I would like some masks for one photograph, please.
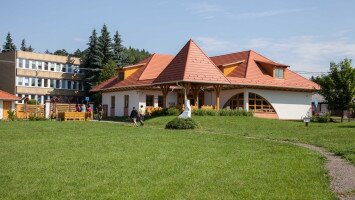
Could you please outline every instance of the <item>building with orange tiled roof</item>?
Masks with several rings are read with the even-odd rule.
[[[15,101],[20,100],[21,98],[7,92],[0,90],[0,120],[4,120],[8,119],[8,115],[7,111],[12,110],[15,108]]]
[[[91,92],[102,92],[102,104],[108,116],[128,116],[133,107],[139,108],[142,104],[145,108],[181,106],[185,98],[190,100],[192,106],[197,109],[203,106],[211,106],[217,109],[225,108],[230,109],[236,109],[241,108],[254,111],[255,116],[268,118],[287,119],[300,119],[308,114],[311,107],[311,95],[319,89],[319,85],[290,70],[288,65],[278,63],[267,58],[252,50],[216,56],[208,57],[203,51],[193,40],[189,40],[176,55],[154,54],[135,65],[128,66],[118,69],[118,75],[94,87]]]

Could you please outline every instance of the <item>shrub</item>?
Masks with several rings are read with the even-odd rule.
[[[173,108],[166,108],[155,110],[151,113],[152,118],[153,117],[164,116],[178,116],[180,114],[180,110],[176,108],[172,107]]]
[[[165,128],[168,129],[194,129],[199,127],[199,124],[191,118],[185,118],[187,119],[181,118],[176,118],[166,124]]]
[[[33,99],[29,99],[31,100],[28,100],[27,104],[32,105],[36,105],[37,104],[38,105],[39,104],[37,100]]]
[[[8,115],[8,119],[11,121],[15,121],[16,117],[16,111],[14,110],[9,110],[7,111]]]
[[[327,112],[326,114],[320,115],[315,115],[311,117],[311,121],[313,122],[326,123],[330,121],[330,116]]]
[[[228,109],[222,109],[218,111],[211,109],[195,109],[197,110],[193,110],[192,113],[193,115],[202,116],[253,116],[253,112],[244,110],[245,109],[238,109],[234,110]]]
[[[28,121],[43,121],[48,120],[44,117],[38,116],[36,116],[32,114],[31,114],[28,119],[30,120]]]

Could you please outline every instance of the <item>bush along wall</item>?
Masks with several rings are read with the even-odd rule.
[[[176,118],[166,124],[165,128],[168,129],[194,129],[200,127],[199,123],[194,120],[191,118]]]
[[[253,112],[251,111],[247,111],[243,109],[234,109],[236,110],[228,109],[222,109],[218,111],[217,110],[207,109],[195,109],[197,110],[193,110],[192,113],[193,115],[202,116],[253,116]]]
[[[181,113],[179,109],[173,107],[171,108],[165,108],[158,110],[156,110],[151,113],[151,117],[167,116],[177,116]]]

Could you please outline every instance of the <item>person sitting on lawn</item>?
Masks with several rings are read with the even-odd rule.
[[[143,107],[143,105],[141,105],[139,109],[139,120],[142,127],[144,124],[145,110]]]
[[[134,106],[133,109],[131,112],[130,117],[133,121],[134,125],[133,123],[134,126],[138,126],[136,122],[138,117],[138,112]]]

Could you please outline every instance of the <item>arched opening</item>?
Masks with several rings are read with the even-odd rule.
[[[249,93],[249,98],[248,96],[249,104],[249,110],[251,110],[255,112],[256,113],[276,113],[275,109],[272,106],[266,99],[259,95],[254,93]]]
[[[249,106],[249,110],[254,112],[256,117],[269,118],[273,118],[277,119],[278,117],[277,113],[273,107],[266,99],[259,95],[254,93],[249,93],[248,100]],[[236,109],[240,108],[244,108],[244,93],[238,93],[229,99],[224,106],[224,108]]]
[[[244,104],[244,93],[240,93],[238,94],[237,94],[232,97],[228,100],[224,106],[224,108],[228,108],[233,109],[243,108]]]

